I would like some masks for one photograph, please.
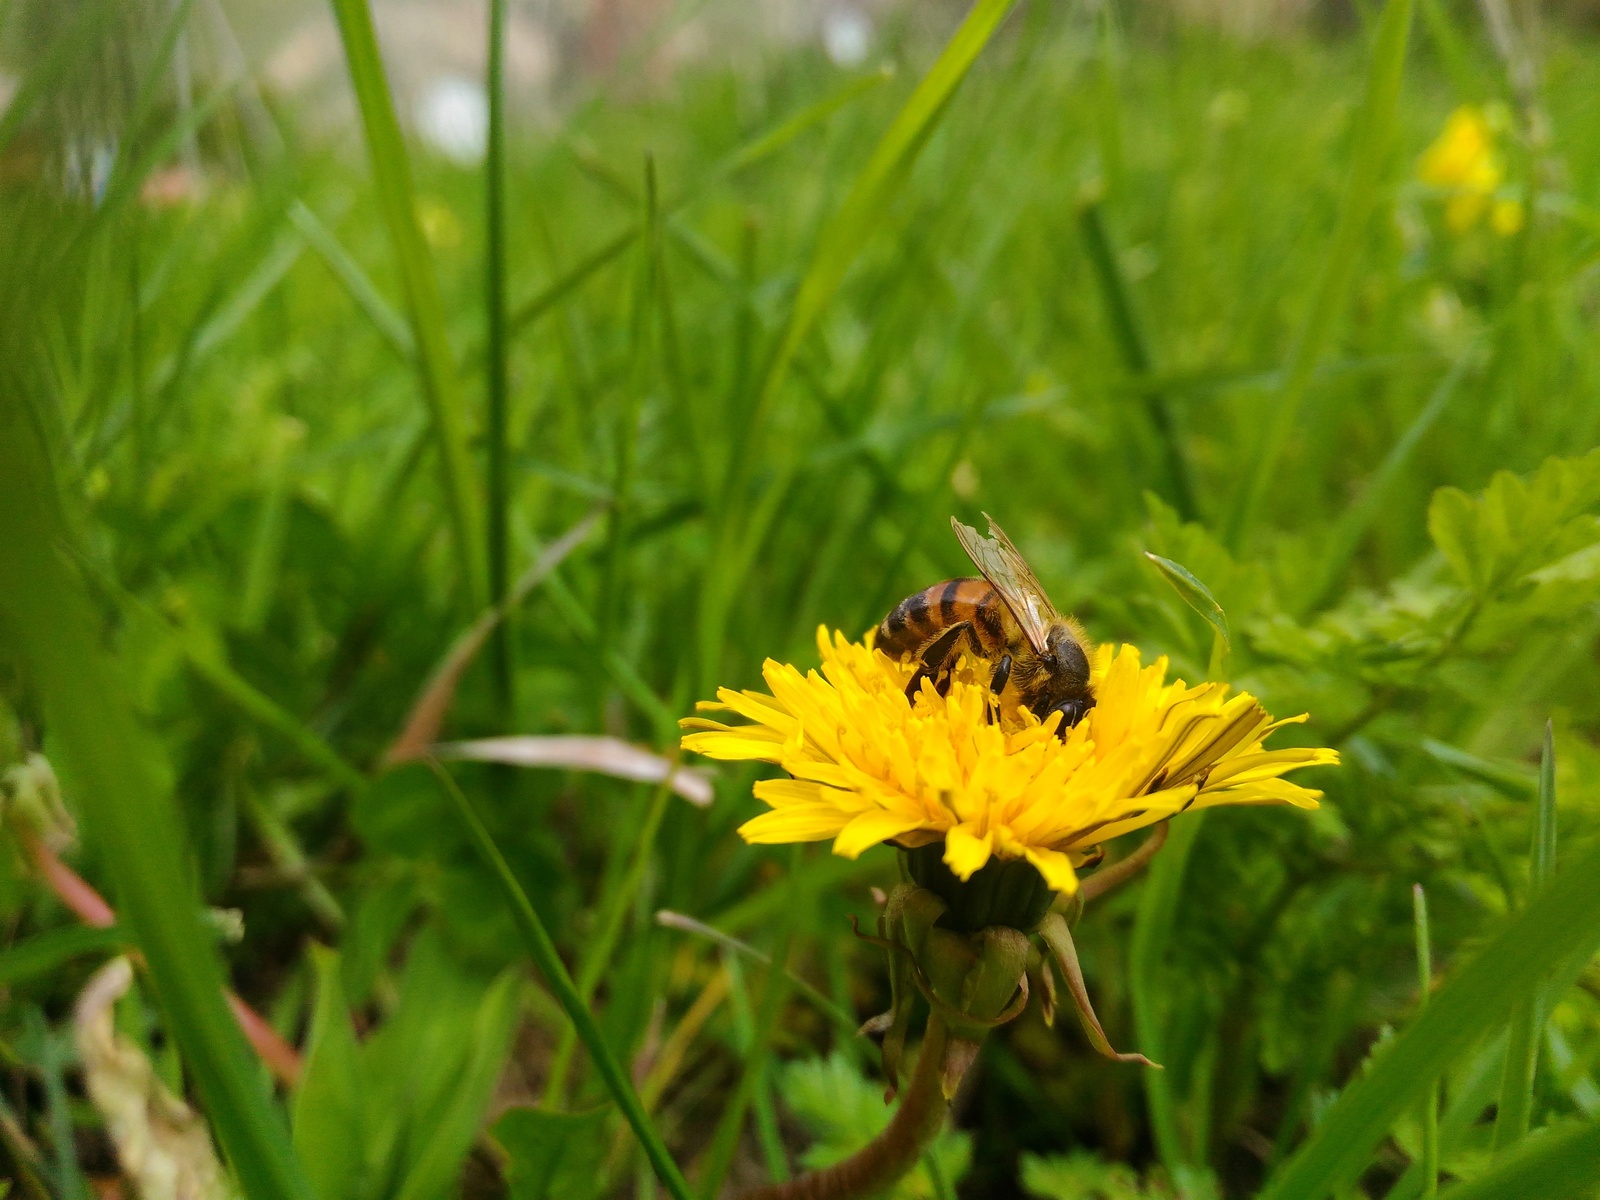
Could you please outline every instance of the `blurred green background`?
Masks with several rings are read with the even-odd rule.
[[[224,1127],[206,1049],[173,1024],[186,955],[204,992],[211,934],[155,950],[156,913],[204,902],[243,920],[220,950],[234,988],[302,1051],[348,1038],[346,1089],[283,1091],[319,1196],[654,1195],[652,1176],[524,951],[493,879],[427,769],[380,764],[458,635],[556,540],[588,518],[581,542],[519,602],[466,670],[439,736],[605,734],[670,755],[677,718],[720,686],[757,686],[764,657],[813,665],[818,624],[860,634],[907,592],[968,570],[947,521],[991,512],[1096,639],[1132,641],[1188,679],[1217,675],[1310,722],[1277,736],[1342,749],[1321,811],[1235,810],[1209,816],[1159,904],[1142,883],[1086,914],[1078,935],[1090,987],[1112,1040],[1166,1062],[1154,1083],[1031,1013],[990,1039],[940,1150],[898,1195],[1253,1196],[1419,1005],[1411,885],[1427,889],[1436,973],[1447,979],[1534,890],[1529,846],[1558,830],[1556,875],[1600,830],[1600,457],[1600,182],[1600,38],[1591,9],[1512,0],[1172,6],[1032,0],[1006,13],[957,92],[907,125],[907,99],[964,17],[961,5],[512,4],[506,18],[503,131],[489,116],[483,6],[374,4],[389,84],[359,59],[362,4],[324,10],[161,0],[13,0],[0,6],[0,342],[11,563],[0,584],[0,752],[8,814],[0,857],[0,1139],[19,1195],[130,1194],[72,1038],[72,1003],[117,939],[89,940],[31,858],[50,762],[84,836],[59,852],[126,915],[152,969],[117,1006],[117,1027],[209,1115],[250,1194],[270,1194]],[[691,1180],[747,1185],[857,1146],[885,1118],[873,1049],[848,1031],[887,1002],[882,956],[849,932],[896,862],[743,845],[753,772],[719,767],[710,806],[594,771],[454,765]],[[1600,971],[1579,959],[1546,968],[1532,1018],[1534,1126],[1600,1119]],[[1504,1010],[1445,1071],[1444,1171],[1466,1181],[1490,1168],[1507,1041]],[[1420,1121],[1403,1117],[1339,1196],[1420,1196]],[[83,795],[92,773],[58,737],[74,704],[104,772],[182,828]],[[1184,563],[1227,612],[1227,652],[1143,555]],[[655,917],[679,912],[787,962],[809,993],[746,952]],[[262,1145],[279,1136],[255,1063],[214,1070],[257,1094]],[[35,512],[47,579],[24,570],[22,510]],[[1541,809],[1537,769],[1547,719],[1557,768]],[[71,667],[67,621],[111,684]],[[351,1132],[342,1150],[313,1145],[318,1121]],[[147,733],[115,739],[114,709]]]

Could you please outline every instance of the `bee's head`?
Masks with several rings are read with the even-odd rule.
[[[1082,643],[1075,630],[1064,622],[1052,628],[1049,635],[1047,657],[1050,673],[1066,693],[1079,694],[1087,691],[1090,677],[1090,664]]]

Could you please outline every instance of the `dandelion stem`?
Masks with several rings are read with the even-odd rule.
[[[949,1033],[938,1014],[930,1014],[914,1074],[901,1095],[899,1107],[886,1130],[853,1156],[831,1167],[746,1193],[741,1200],[850,1200],[881,1194],[914,1166],[943,1126],[948,1107],[941,1086],[942,1067]]]

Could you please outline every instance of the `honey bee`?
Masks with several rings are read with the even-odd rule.
[[[954,532],[983,577],[946,580],[908,596],[893,608],[876,629],[875,646],[903,663],[918,662],[918,668],[905,692],[913,700],[925,679],[932,679],[942,695],[949,686],[949,668],[954,666],[962,649],[994,665],[990,687],[997,699],[1007,692],[1042,720],[1059,711],[1062,715],[1061,734],[1081,721],[1095,702],[1091,687],[1086,635],[1076,621],[1057,612],[1019,551],[1000,527],[984,513],[992,536],[986,537],[952,517]]]

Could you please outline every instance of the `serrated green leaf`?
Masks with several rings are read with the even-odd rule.
[[[1594,564],[1580,553],[1594,544],[1593,523],[1584,513],[1600,501],[1600,450],[1575,458],[1549,458],[1526,480],[1506,471],[1498,472],[1477,498],[1454,487],[1436,490],[1429,507],[1430,536],[1463,584],[1476,595],[1485,598],[1526,577],[1536,583],[1547,582],[1534,575],[1562,563],[1548,583],[1587,577]]]
[[[1226,647],[1231,644],[1226,614],[1207,586],[1183,565],[1146,550],[1145,556],[1157,569],[1183,600],[1201,616],[1215,631]]]
[[[1445,487],[1434,492],[1428,511],[1428,531],[1435,545],[1445,557],[1463,585],[1472,590],[1477,590],[1478,582],[1476,567],[1479,557],[1476,541],[1477,530],[1475,505],[1470,497],[1459,488]]]
[[[1027,1194],[1045,1200],[1143,1200],[1146,1195],[1135,1172],[1125,1164],[1107,1163],[1091,1151],[1075,1150],[1069,1154],[1045,1156],[1025,1153],[1020,1158],[1022,1185]]]
[[[883,1103],[882,1083],[866,1079],[853,1059],[837,1052],[826,1058],[793,1061],[783,1068],[779,1090],[784,1105],[817,1140],[801,1157],[802,1164],[813,1170],[833,1165],[859,1150],[888,1125],[894,1111]],[[971,1135],[945,1128],[925,1154],[933,1159],[942,1179],[952,1186],[966,1173],[971,1161]],[[893,1200],[921,1200],[937,1194],[925,1164],[917,1166],[887,1194]]]

